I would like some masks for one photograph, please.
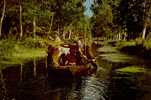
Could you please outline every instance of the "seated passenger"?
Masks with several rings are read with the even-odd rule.
[[[70,53],[68,55],[67,53],[68,65],[73,65],[74,64],[75,65],[77,61],[76,54],[78,52],[78,48],[79,48],[77,44],[77,42],[75,42],[71,45],[69,45],[70,51],[69,49]]]
[[[48,52],[47,61],[49,65],[52,65],[59,66],[59,62],[58,64],[59,60],[59,49],[54,47],[51,45],[50,44],[48,48]]]

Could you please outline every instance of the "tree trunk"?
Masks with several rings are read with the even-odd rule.
[[[64,40],[66,36],[66,32],[64,31],[63,31],[63,38]]]
[[[119,32],[118,36],[118,40],[121,40],[121,34]]]
[[[52,33],[51,32],[53,22],[54,14],[51,16],[51,21],[49,30],[48,34]]]
[[[22,22],[22,5],[20,3],[20,37],[21,39],[23,35],[23,31]]]
[[[142,38],[143,39],[145,39],[146,31],[147,25],[145,24],[143,29]]]
[[[60,34],[60,27],[58,23],[58,32],[57,30],[58,34],[59,36]]]
[[[33,29],[34,39],[36,35],[36,19],[34,15],[33,22]]]
[[[2,34],[2,30],[3,20],[5,15],[6,5],[6,0],[4,0],[3,9],[1,18],[0,23],[0,38]]]
[[[71,35],[72,33],[70,28],[69,33],[69,39],[71,39]]]

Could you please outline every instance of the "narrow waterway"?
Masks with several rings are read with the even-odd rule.
[[[116,48],[110,45],[106,45],[97,49],[97,60],[98,68],[96,73],[91,76],[75,77],[68,74],[61,73],[61,76],[53,78],[49,76],[49,71],[47,68],[46,59],[32,61],[28,63],[9,67],[0,71],[0,78],[1,76],[0,85],[0,100],[150,100],[151,92],[151,71],[149,68],[151,64],[147,61],[134,57],[123,54],[117,51]],[[137,66],[144,69],[144,71],[133,72],[129,71],[125,72],[119,71],[118,69],[127,67],[128,66]]]

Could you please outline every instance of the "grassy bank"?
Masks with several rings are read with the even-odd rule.
[[[37,37],[35,38],[28,38],[21,40],[12,39],[8,39],[0,40],[0,69],[4,68],[9,65],[23,64],[24,63],[29,61],[30,60],[41,58],[46,56],[47,55],[46,51],[47,53],[47,46],[49,43],[49,41],[48,40]]]
[[[128,41],[122,41],[118,43],[117,44],[118,49],[122,52],[132,55],[137,55],[135,56],[141,57],[147,59],[151,59],[151,40],[147,40],[137,39],[136,40]]]

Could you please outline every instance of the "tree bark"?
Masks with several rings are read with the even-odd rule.
[[[33,32],[35,38],[36,35],[36,19],[34,15],[33,22]]]
[[[69,33],[69,39],[71,39],[71,35],[72,33],[70,28]]]
[[[142,39],[145,39],[146,31],[147,25],[145,23],[143,30]]]
[[[63,31],[63,38],[64,40],[66,36],[66,32],[64,31]]]
[[[121,40],[121,33],[119,33],[118,36],[118,40]]]
[[[5,15],[6,5],[6,0],[4,0],[3,8],[2,15],[0,22],[0,38],[2,34],[2,30],[3,20]]]
[[[51,20],[50,26],[48,34],[52,33],[51,32],[53,21],[54,17],[54,13],[53,15],[52,13]]]
[[[22,22],[22,5],[20,3],[20,37],[21,39],[23,35],[23,31]]]

